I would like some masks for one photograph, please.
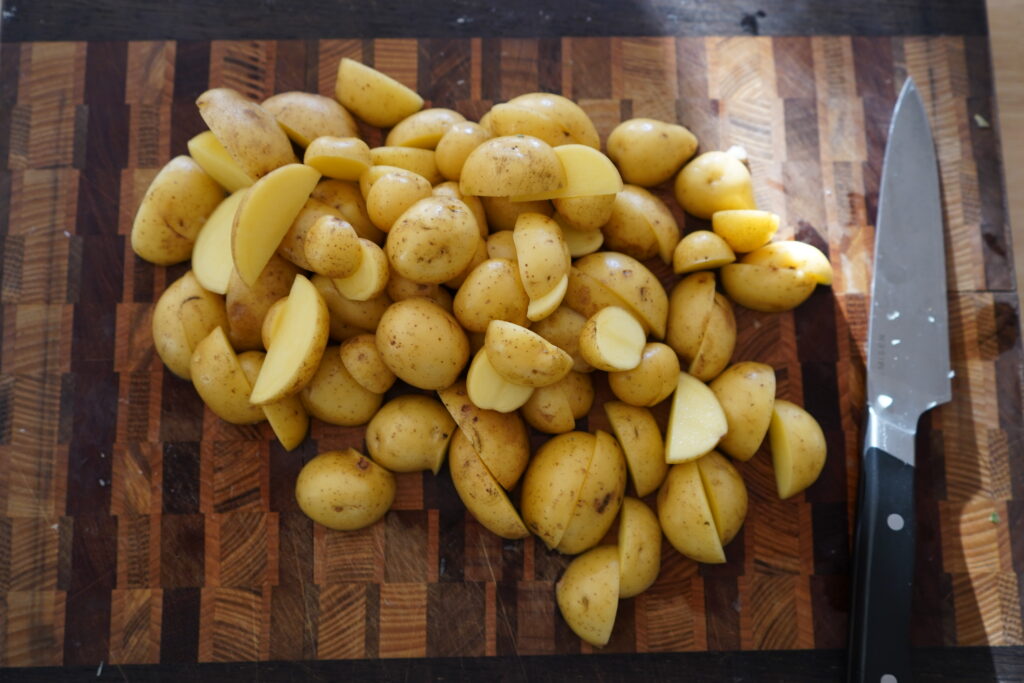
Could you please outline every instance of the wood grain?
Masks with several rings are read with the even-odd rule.
[[[4,666],[178,664],[225,661],[485,657],[589,654],[556,613],[552,588],[568,561],[534,540],[507,542],[492,536],[465,512],[446,473],[401,475],[395,509],[371,529],[341,534],[310,523],[295,506],[292,486],[302,463],[326,448],[362,447],[363,430],[315,423],[310,438],[294,453],[284,452],[265,428],[230,428],[204,409],[191,386],[162,369],[148,342],[152,303],[187,267],[155,268],[138,260],[125,243],[136,205],[157,169],[202,127],[193,99],[208,86],[231,84],[257,98],[292,88],[332,94],[337,60],[347,55],[375,64],[422,91],[431,103],[479,116],[492,102],[537,88],[559,90],[579,100],[604,136],[623,118],[642,115],[677,119],[697,132],[705,149],[742,144],[749,150],[759,203],[783,215],[785,235],[812,242],[830,254],[837,280],[793,313],[772,316],[741,310],[737,357],[765,360],[776,368],[780,395],[805,404],[823,426],[831,454],[820,481],[795,500],[777,501],[766,448],[741,469],[751,494],[748,520],[721,567],[698,566],[666,547],[661,577],[648,593],[623,603],[609,653],[655,653],[842,648],[845,642],[850,540],[863,413],[863,360],[874,217],[886,130],[895,93],[906,75],[927,76],[926,100],[935,124],[946,201],[954,398],[923,423],[917,486],[919,528],[914,639],[919,646],[1024,645],[1020,599],[1024,569],[1024,466],[1016,456],[1024,445],[1017,302],[1000,272],[1009,238],[991,179],[991,139],[977,129],[972,114],[992,104],[986,52],[971,37],[833,37],[597,37],[245,41],[158,41],[3,45],[2,98],[12,106],[0,117],[3,340],[0,350],[0,661]],[[666,284],[674,279],[663,264],[650,264]],[[598,404],[588,427],[607,426]],[[676,212],[687,231],[703,224]],[[606,382],[597,382],[598,399],[610,397]]]

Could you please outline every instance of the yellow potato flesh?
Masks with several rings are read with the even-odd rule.
[[[246,192],[245,188],[237,191],[221,202],[205,223],[196,239],[192,255],[192,267],[195,277],[205,289],[220,294],[226,294],[234,265],[231,253],[231,238],[234,215]]]
[[[556,585],[556,600],[560,611],[567,624],[580,638],[594,646],[602,647],[608,643],[614,626],[619,598],[619,550],[614,546],[600,546],[574,559]]]
[[[658,517],[663,531],[670,544],[683,555],[700,562],[718,564],[726,562],[725,554],[701,478],[697,462],[691,461],[672,466],[658,493],[657,502]]]
[[[308,431],[310,417],[296,394],[272,403],[261,406],[263,413],[282,446],[289,451],[297,447],[304,439]],[[266,355],[257,351],[248,351],[238,356],[239,362],[250,385],[255,384]]]
[[[231,246],[235,267],[243,281],[251,287],[277,249],[282,239],[310,196],[321,175],[313,168],[300,164],[289,164],[270,172],[251,187],[241,202],[236,212],[232,232]]]
[[[634,369],[640,364],[646,342],[646,336],[640,323],[626,310],[616,307],[609,307],[601,310],[589,320],[581,333],[580,350],[584,359],[595,368],[608,371],[626,371]]]
[[[431,108],[414,113],[394,126],[388,134],[384,143],[389,146],[402,146],[433,150],[447,130],[454,125],[465,121],[465,117],[453,110],[442,108]]]
[[[622,190],[623,184],[618,170],[608,157],[594,148],[580,144],[568,144],[554,147],[554,151],[563,168],[565,181],[561,187],[553,190],[537,192],[533,194],[511,195],[513,201],[533,201],[549,199],[615,194]]]
[[[375,297],[384,291],[388,280],[389,268],[386,256],[381,248],[371,241],[360,238],[360,247],[362,254],[359,265],[354,273],[348,277],[332,279],[341,296],[353,301],[366,301]]]
[[[485,344],[492,367],[509,382],[534,387],[541,387],[553,384],[565,377],[572,368],[573,363],[570,355],[531,330],[517,324],[500,320],[492,320],[486,329]]]
[[[563,275],[554,287],[549,291],[538,298],[530,300],[527,311],[527,318],[532,321],[538,321],[544,319],[556,310],[560,305],[567,291],[568,285],[568,275]]]
[[[191,358],[190,373],[195,388],[206,405],[221,419],[234,424],[249,424],[261,421],[264,417],[262,410],[248,400],[250,385],[223,328],[217,326],[207,337],[197,344]]]
[[[343,138],[324,136],[313,140],[306,149],[303,163],[314,168],[326,177],[346,181],[358,181],[361,175],[373,165],[369,147],[359,138]]]
[[[580,230],[573,227],[566,222],[556,213],[555,218],[562,230],[563,237],[568,247],[571,257],[578,258],[599,250],[604,242],[604,233],[600,230]]]
[[[693,460],[712,450],[728,429],[726,418],[715,394],[706,384],[685,372],[681,372],[673,400],[666,437],[666,462],[673,464]]]
[[[251,186],[256,180],[246,173],[230,155],[214,134],[210,131],[204,131],[188,141],[187,146],[191,157],[212,177],[230,193]]]
[[[508,539],[518,539],[527,537],[529,532],[503,489],[493,477],[461,430],[456,430],[449,451],[449,469],[454,486],[460,498],[479,523],[500,537]]]
[[[467,390],[471,401],[480,408],[506,413],[516,410],[526,403],[533,391],[534,387],[511,383],[495,370],[485,347],[478,352],[471,363],[467,376]]]
[[[273,402],[298,391],[312,376],[327,344],[328,314],[326,304],[315,287],[303,275],[297,275],[294,281],[274,335],[264,363],[252,392],[251,401],[259,405]]]
[[[772,419],[769,431],[769,437],[779,498],[786,499],[805,489],[816,481],[824,465],[827,451],[827,444],[821,426],[806,410],[788,401],[775,400]]]
[[[767,433],[770,424],[776,389],[776,377],[772,367],[762,363],[744,361],[730,366],[710,383],[710,387],[715,393],[725,413],[729,428],[718,444],[718,449],[741,461],[749,460],[756,452]]]
[[[778,229],[780,220],[779,216],[771,212],[753,209],[719,211],[712,215],[712,230],[724,239],[733,252],[740,253],[751,252],[767,244]]]

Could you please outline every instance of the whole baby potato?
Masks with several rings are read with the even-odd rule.
[[[394,472],[412,472],[430,469],[435,475],[440,470],[456,425],[445,407],[437,399],[421,395],[402,395],[383,405],[369,422],[366,431],[366,443],[369,454],[377,463]]]
[[[351,224],[361,238],[365,238],[380,244],[384,241],[384,233],[375,226],[369,218],[364,196],[355,182],[327,178],[321,180],[311,193],[311,197],[334,208]]]
[[[371,220],[380,230],[387,232],[403,213],[421,199],[431,196],[432,187],[429,181],[419,174],[403,169],[397,169],[385,174],[374,182],[366,196],[367,211]]]
[[[465,122],[465,117],[453,110],[442,108],[430,108],[415,113],[402,120],[390,130],[384,143],[389,146],[402,146],[433,150],[447,131],[455,124]]]
[[[520,412],[527,423],[539,431],[552,434],[566,433],[575,429],[575,421],[588,414],[593,404],[594,392],[592,381],[589,374],[572,371],[563,378],[554,384],[535,389],[525,404],[521,407]]]
[[[617,398],[631,405],[650,407],[656,405],[667,398],[675,390],[680,367],[678,356],[672,348],[660,342],[649,342],[644,348],[639,365],[631,370],[609,373],[609,386]]]
[[[565,184],[565,173],[561,162],[550,145],[537,138],[526,135],[492,137],[472,150],[465,160],[460,178],[460,187],[463,193],[472,195],[506,197],[535,194],[556,190]]]
[[[195,347],[216,327],[228,328],[228,320],[223,297],[209,292],[201,287],[191,270],[169,286],[159,298],[153,311],[152,330],[155,350],[160,358],[172,373],[184,379],[190,379],[190,362]]]
[[[432,191],[432,195],[447,197],[461,201],[470,209],[476,221],[482,239],[486,239],[489,233],[489,227],[483,203],[480,197],[462,194],[457,181],[446,181],[433,186]]]
[[[813,292],[817,284],[816,277],[802,270],[742,262],[725,265],[721,270],[722,287],[733,301],[744,307],[763,312],[781,312],[793,309],[805,301]]]
[[[324,217],[328,217],[347,222],[341,212],[333,206],[320,201],[314,198],[309,198],[292,222],[277,248],[277,254],[305,270],[315,270],[306,255],[306,243],[307,237],[313,226]]]
[[[343,219],[328,214],[319,218],[307,231],[303,244],[304,254],[311,270],[332,278],[346,278],[355,273],[361,265],[363,254],[359,237],[351,225]]]
[[[342,451],[329,451],[318,455],[304,466],[297,477],[295,495],[300,509],[315,522],[335,530],[354,530],[369,526],[384,516],[393,503],[396,487],[394,476],[387,470],[353,449]]]
[[[587,145],[596,149],[600,148],[600,139],[594,123],[583,109],[577,103],[566,97],[551,93],[533,92],[517,96],[509,100],[509,104],[520,106],[542,113],[556,122],[569,133],[571,142]]]
[[[328,346],[325,351],[318,367],[310,382],[301,390],[300,397],[308,413],[314,417],[328,423],[343,426],[359,426],[367,423],[381,405],[382,395],[369,390],[360,384],[345,367],[338,346]]]
[[[402,380],[418,388],[429,390],[444,389],[455,382],[469,358],[469,344],[466,334],[453,316],[436,304],[426,299],[414,298],[394,303],[384,312],[376,331],[377,347],[386,365]]]
[[[427,284],[439,284],[458,276],[472,261],[480,241],[479,230],[472,212],[461,201],[445,197],[430,196],[415,203],[398,218],[389,232],[385,248],[389,261],[396,272],[412,281]]]
[[[386,290],[387,294],[394,302],[410,298],[419,297],[429,299],[449,312],[453,311],[453,296],[443,285],[417,283],[396,273],[390,272]]]
[[[455,316],[463,327],[469,332],[485,332],[491,320],[505,320],[525,327],[529,324],[527,313],[529,299],[522,285],[516,264],[510,260],[490,258],[474,268],[463,282],[455,296],[453,308]]]
[[[470,152],[485,141],[492,137],[491,132],[477,123],[466,121],[453,124],[447,129],[438,142],[435,149],[435,161],[439,171],[446,179],[456,181],[460,178],[463,165]]]
[[[625,182],[646,187],[658,185],[668,180],[697,151],[698,139],[685,127],[647,118],[634,118],[621,123],[612,131],[607,140],[608,156],[616,163]]]
[[[396,377],[385,364],[376,345],[375,336],[371,334],[361,334],[345,340],[341,345],[339,350],[342,363],[353,378],[364,388],[372,393],[383,394],[394,384]]]
[[[740,159],[728,152],[712,151],[700,155],[683,167],[676,179],[674,188],[677,201],[686,212],[703,219],[710,219],[716,211],[743,209],[756,209],[750,172]]]

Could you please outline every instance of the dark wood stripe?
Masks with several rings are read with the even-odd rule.
[[[438,534],[439,538],[438,559],[438,581],[443,582],[460,582],[464,579],[465,520],[468,513],[462,504],[447,471],[438,476],[427,476],[423,478],[424,510],[438,509]]]
[[[573,99],[606,99],[612,97],[611,68],[611,42],[608,38],[589,37],[571,38],[571,52]]]
[[[483,583],[434,583],[427,586],[427,657],[453,657],[482,656],[485,652],[485,588]]]
[[[984,267],[986,288],[992,290],[1013,291],[1016,285],[1013,275],[1014,271],[1010,229],[1005,201],[1000,142],[994,125],[995,115],[992,99],[988,97],[967,99],[967,112],[972,151],[977,173],[977,184],[981,209],[981,236],[983,244]],[[979,127],[977,117],[990,123],[988,127]]]
[[[471,85],[471,54],[470,41],[466,39],[423,39],[418,42],[418,91],[434,107],[454,108],[457,102],[470,99]]]
[[[386,583],[421,583],[427,580],[427,562],[428,512],[424,510],[391,510],[385,518],[386,530],[384,579]]]
[[[204,585],[205,529],[204,515],[195,514],[163,514],[161,518],[161,568],[160,585],[165,588],[185,588],[200,587]]]
[[[513,581],[504,581],[496,584],[495,597],[496,622],[495,647],[497,656],[511,656],[517,654],[518,631],[517,622],[517,583]]]
[[[538,39],[538,87],[540,91],[558,93],[562,92],[562,42],[560,37],[551,37]]]
[[[194,514],[199,512],[199,492],[200,450],[198,442],[164,442],[163,447],[163,483],[162,510],[164,514]]]
[[[380,636],[380,584],[374,583],[367,583],[366,588],[365,627],[364,635],[365,639],[365,658],[376,658],[379,652]]]
[[[501,40],[494,38],[482,38],[481,43],[481,94],[483,99],[496,102],[502,100],[501,93]]]
[[[724,577],[716,576],[703,578],[704,588],[707,636],[707,646],[709,650],[734,650],[740,648],[739,612],[736,608],[739,597],[737,581],[734,577]]]
[[[195,105],[195,100],[208,86],[210,63],[210,42],[202,41],[181,40],[177,43],[175,56],[173,97],[171,116],[171,147],[170,151],[172,156],[187,153],[187,140],[206,129]]]
[[[829,648],[843,648],[847,647],[849,590],[849,578],[845,575],[811,575],[810,586],[812,606],[812,616],[815,648],[819,651]]]
[[[14,0],[5,24],[5,41],[126,39],[240,39],[263,38],[292,39],[327,33],[342,37],[452,37],[509,35],[522,36],[601,35],[655,36],[668,35],[741,35],[751,33],[754,19],[761,35],[838,35],[947,34],[985,35],[986,29],[984,3],[952,0],[909,0],[896,4],[873,0],[837,6],[827,0],[812,0],[795,5],[785,0],[765,0],[755,7],[762,13],[755,16],[751,5],[740,0],[722,0],[711,5],[692,0],[663,5],[632,0],[616,3],[587,2],[580,4],[553,5],[540,0],[493,4],[484,0],[449,3],[441,0],[376,6],[372,12],[351,3],[334,2],[293,12],[272,4],[255,6],[242,0],[194,1],[189,8],[170,3],[148,3],[142,6],[115,0],[98,0],[85,4],[66,3],[61,11],[53,11],[37,2]]]
[[[163,595],[160,646],[160,660],[162,664],[179,663],[196,663],[198,656],[199,616],[201,592],[199,588],[164,588]]]
[[[110,510],[113,449],[108,445],[94,445],[85,440],[75,439],[69,447],[68,466],[68,486],[66,508],[68,516],[100,514],[108,514]]]
[[[305,91],[307,87],[307,76],[308,44],[306,40],[289,40],[278,42],[276,48],[276,57],[274,61],[274,92],[278,93],[290,91]]]
[[[884,151],[898,84],[894,78],[894,56],[892,42],[888,40],[858,37],[852,40],[854,69],[858,95],[862,98],[865,132],[867,160],[863,166],[865,203],[869,222],[873,225],[877,214],[877,205]]]
[[[108,659],[111,604],[111,591],[116,585],[116,548],[117,526],[116,518],[95,512],[75,515],[71,551],[71,569],[66,604],[64,639],[64,664],[68,666],[95,665]]]
[[[816,92],[814,74],[813,51],[810,39],[806,37],[791,36],[774,38],[772,44],[776,78],[776,91],[779,97],[786,99],[814,99]]]
[[[18,87],[21,56],[21,46],[6,42],[0,46],[0,169],[7,169],[9,165],[11,126],[14,113],[14,107],[18,97]],[[0,229],[0,234],[6,235],[6,207],[9,207],[8,195],[0,195]]]
[[[849,549],[847,504],[845,500],[837,502],[817,502],[812,504],[812,522],[814,546],[814,576],[846,575],[849,571]],[[841,451],[832,455],[839,456]],[[836,457],[837,461],[843,459]]]

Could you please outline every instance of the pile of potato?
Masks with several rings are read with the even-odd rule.
[[[304,466],[295,485],[299,505],[313,520],[337,530],[356,529],[378,521],[396,496],[394,472],[441,471],[445,458],[457,493],[482,526],[507,539],[538,535],[548,547],[576,557],[557,585],[557,602],[567,623],[586,641],[602,646],[610,636],[619,599],[637,595],[658,578],[662,533],[680,553],[701,562],[720,563],[747,515],[747,490],[733,460],[746,461],[769,439],[780,497],[791,497],[815,481],[826,458],[823,431],[806,410],[775,397],[775,372],[762,362],[732,362],[736,336],[735,304],[766,312],[790,310],[831,279],[830,261],[810,244],[773,240],[780,218],[757,208],[741,149],[695,154],[699,142],[684,126],[647,119],[626,120],[611,132],[603,154],[598,133],[583,108],[558,95],[531,92],[496,105],[476,123],[448,109],[425,109],[418,94],[372,68],[344,58],[339,65],[335,99],[301,92],[282,93],[258,104],[225,87],[204,92],[196,102],[209,130],[189,141],[190,156],[175,157],[156,175],[137,212],[130,239],[138,256],[164,266],[191,259],[192,270],[168,287],[153,310],[154,348],[172,373],[192,383],[209,408],[228,423],[268,421],[284,448],[294,449],[307,435],[310,417],[343,426],[366,425],[366,455],[353,450],[320,454]],[[592,410],[594,372],[605,372],[616,400],[603,405],[614,434],[576,432],[576,421]],[[650,188],[673,180],[676,199],[688,214],[711,221],[711,229],[681,234],[672,212]],[[680,276],[668,292],[643,261],[658,257]],[[356,120],[388,130],[384,146],[369,148]],[[663,435],[649,408],[672,398],[668,429]],[[555,436],[532,454],[526,426]],[[619,520],[615,545],[599,545]],[[424,392],[391,391],[397,380]],[[657,491],[656,513],[641,499]]]

